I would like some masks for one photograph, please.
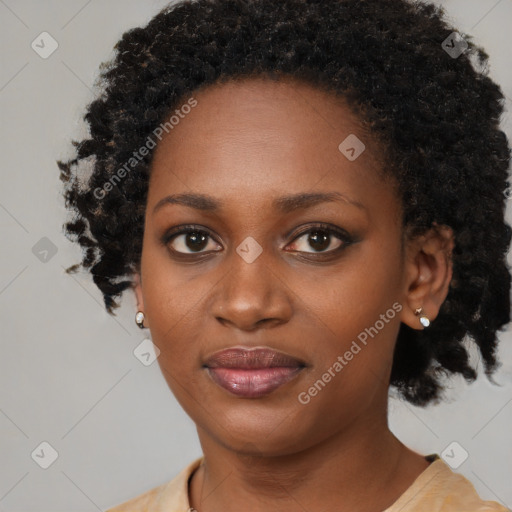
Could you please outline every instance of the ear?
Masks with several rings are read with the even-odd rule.
[[[446,226],[435,226],[423,234],[406,241],[405,270],[405,302],[407,306],[402,309],[401,321],[414,329],[424,329],[415,313],[415,309],[422,308],[422,314],[432,321],[438,316],[439,310],[448,293],[453,272],[452,255],[454,244],[454,237],[452,229]]]
[[[134,291],[136,299],[137,305],[137,311],[141,311],[144,312],[144,304],[142,291],[142,287],[141,276],[138,272],[133,275],[133,282],[132,287]]]

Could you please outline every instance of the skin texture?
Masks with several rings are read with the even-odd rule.
[[[134,292],[154,342],[160,349],[159,365],[173,393],[195,423],[206,460],[190,482],[191,505],[200,512],[242,510],[337,510],[380,511],[392,504],[428,465],[424,458],[403,446],[387,427],[387,397],[394,345],[401,322],[415,329],[422,329],[414,310],[420,306],[432,322],[448,292],[451,275],[452,232],[443,227],[411,240],[402,232],[401,205],[393,182],[380,173],[379,149],[341,99],[302,83],[252,79],[209,87],[194,94],[198,104],[156,147],[149,186],[140,273],[135,276]],[[263,398],[239,398],[215,385],[202,365],[213,352],[234,346],[264,346],[283,351],[306,362],[306,368],[294,379]],[[326,372],[365,328],[372,326],[396,302],[403,307],[307,405],[296,398]],[[345,198],[283,213],[273,208],[272,202],[283,195],[316,192],[338,193]],[[224,203],[220,211],[204,211],[178,204],[167,204],[154,211],[156,204],[168,195],[183,193],[207,194]],[[331,233],[330,256],[320,254],[308,242],[308,231],[322,222],[347,231],[354,243],[342,242]],[[212,234],[201,250],[209,256],[194,254],[182,233],[166,244],[162,240],[169,229],[190,223]],[[337,147],[350,134],[356,134],[367,148],[355,161],[349,161]],[[250,235],[263,248],[259,258],[248,264],[235,250]],[[172,248],[189,254],[175,257]]]

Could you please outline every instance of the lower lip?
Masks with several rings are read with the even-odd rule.
[[[266,395],[293,379],[302,369],[302,367],[278,367],[251,369],[223,368],[208,368],[208,372],[214,382],[224,389],[235,395],[243,397],[252,398]]]

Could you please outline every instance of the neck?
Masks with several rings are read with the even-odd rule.
[[[302,508],[311,512],[332,509],[342,512],[347,511],[370,512],[381,511],[390,506],[428,465],[426,460],[400,443],[389,430],[386,419],[377,423],[374,418],[365,425],[357,422],[341,432],[299,452],[275,456],[264,456],[254,451],[250,453],[237,451],[222,445],[198,427],[198,432],[204,454],[204,464],[197,470],[192,479],[190,489],[191,506],[199,512],[250,510],[256,512],[278,509],[282,512],[295,511]]]

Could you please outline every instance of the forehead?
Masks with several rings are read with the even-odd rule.
[[[308,84],[294,80],[275,81],[263,78],[253,78],[212,85],[197,91],[184,98],[181,105],[186,104],[192,98],[197,102],[194,108],[181,111],[179,104],[170,115],[177,112],[173,126],[158,144],[153,157],[148,204],[155,203],[164,192],[171,193],[196,191],[235,199],[248,194],[254,199],[271,200],[272,192],[296,193],[318,189],[332,190],[361,197],[368,194],[371,188],[382,188],[381,170],[382,164],[377,145],[362,127],[361,121],[342,98]],[[354,159],[347,159],[346,144],[354,146],[359,155]]]

